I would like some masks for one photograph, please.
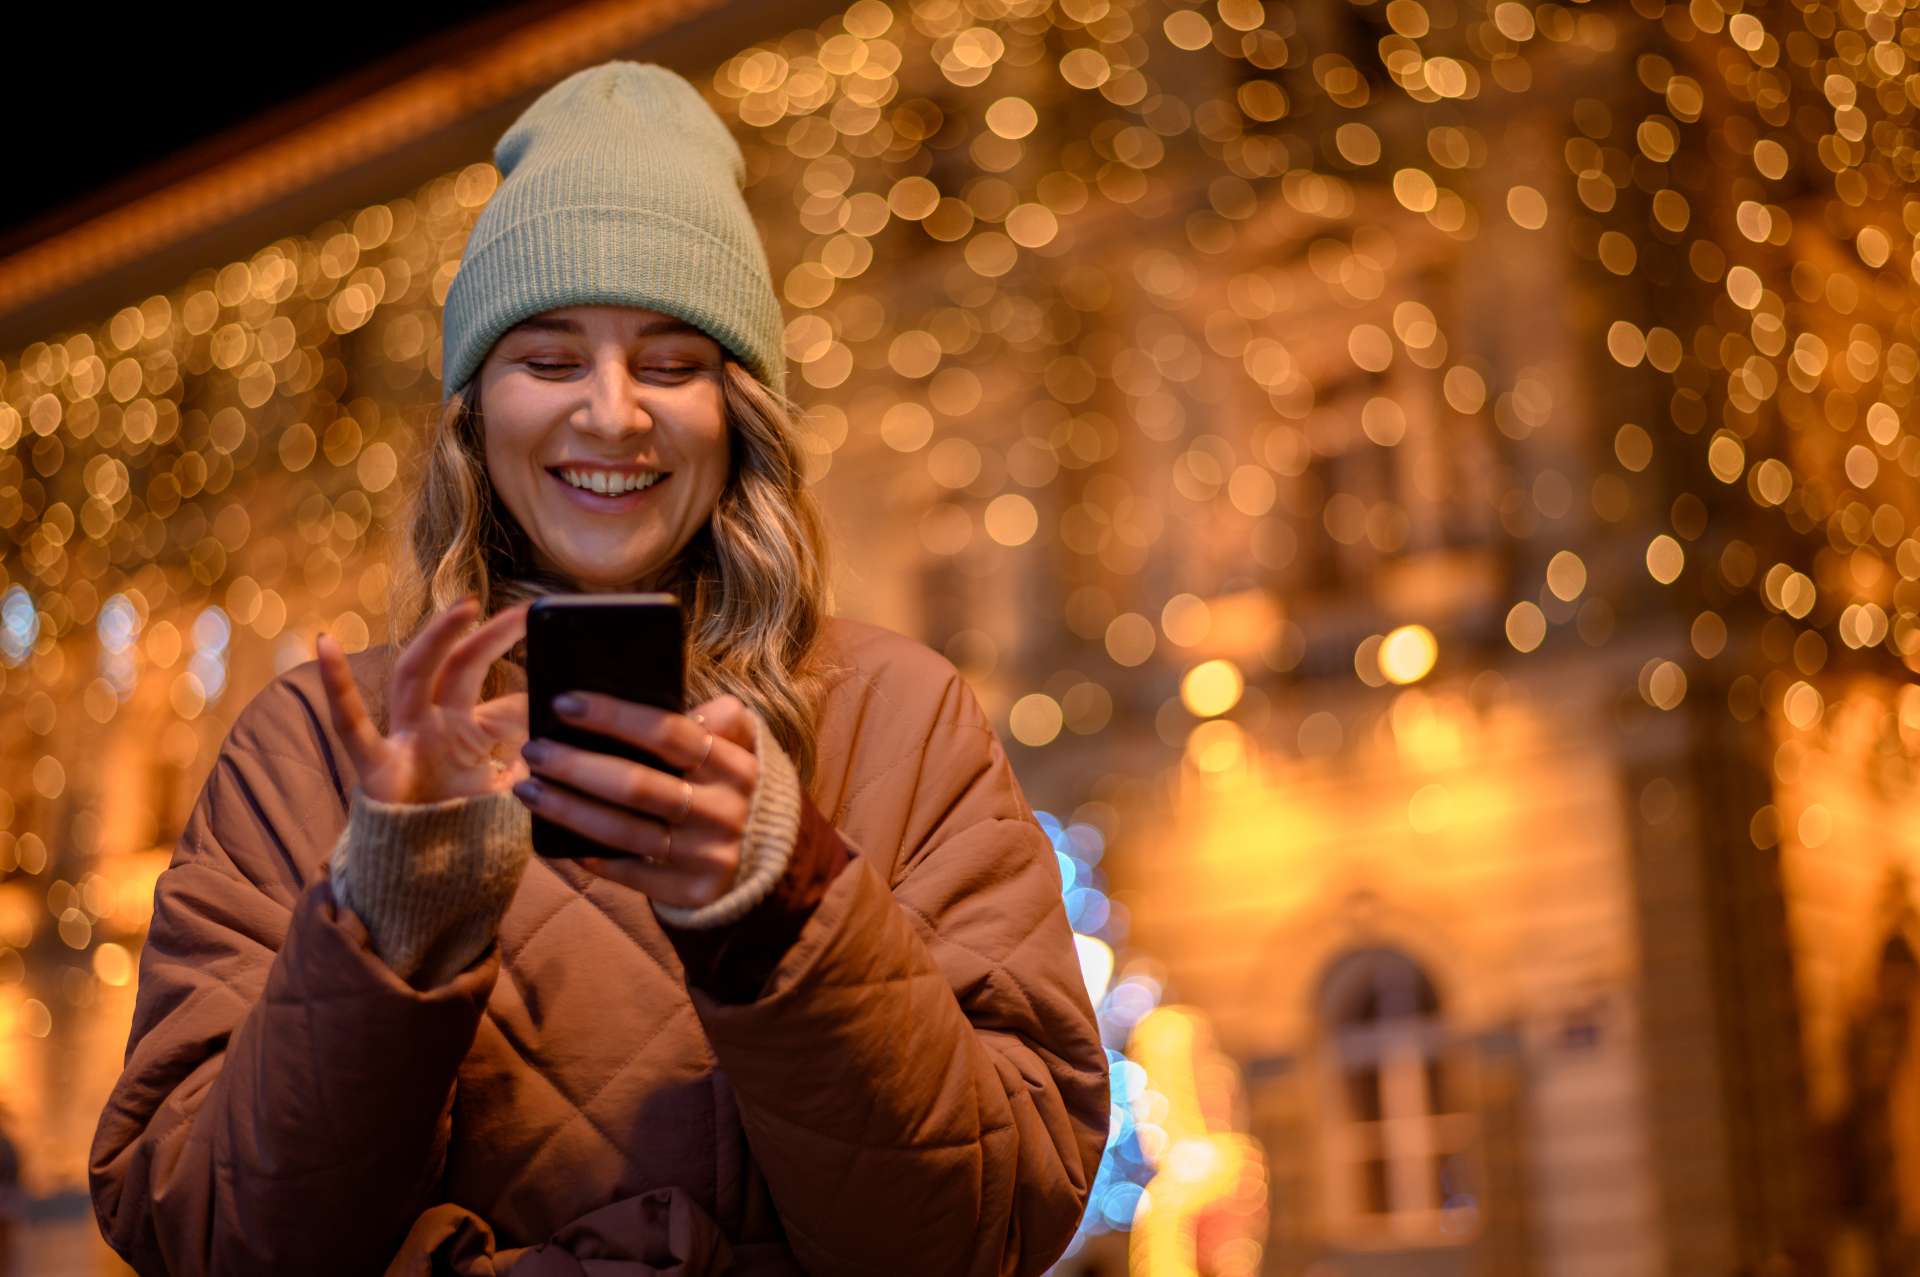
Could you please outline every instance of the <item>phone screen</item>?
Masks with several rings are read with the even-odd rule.
[[[568,690],[598,692],[626,700],[684,712],[684,618],[679,600],[669,593],[550,595],[535,600],[528,610],[526,643],[530,734],[591,751],[625,757],[676,775],[680,771],[644,749],[566,722],[551,710],[552,698]],[[531,817],[533,850],[545,858],[563,859],[631,854],[598,842],[535,813]],[[547,776],[540,782],[568,788]]]

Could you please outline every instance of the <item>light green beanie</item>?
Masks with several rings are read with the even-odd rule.
[[[579,71],[549,89],[501,136],[493,155],[503,179],[472,230],[445,304],[442,389],[447,397],[472,378],[497,340],[523,319],[574,304],[625,304],[657,310],[694,324],[738,357],[760,380],[784,394],[783,322],[763,245],[741,192],[746,167],[739,146],[725,124],[684,76],[657,64],[614,61]]]

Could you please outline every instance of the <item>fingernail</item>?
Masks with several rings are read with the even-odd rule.
[[[570,692],[555,697],[551,703],[556,712],[565,715],[577,715],[585,712],[586,706],[583,698]]]
[[[543,793],[543,787],[537,782],[529,779],[516,783],[513,788],[514,794],[524,802],[530,805],[536,804],[540,799]]]
[[[548,744],[541,740],[530,740],[522,746],[521,751],[524,758],[531,763],[540,763],[546,760],[550,752]]]

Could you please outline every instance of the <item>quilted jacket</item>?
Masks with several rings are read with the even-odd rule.
[[[725,1005],[692,988],[645,897],[565,863],[534,859],[489,951],[469,969],[424,992],[397,978],[370,949],[365,926],[331,897],[325,862],[345,823],[355,775],[330,722],[315,661],[280,674],[246,705],[229,731],[157,891],[124,1071],[102,1113],[91,1156],[92,1197],[107,1240],[143,1274],[509,1273],[517,1277],[1039,1273],[1064,1249],[1086,1204],[1110,1112],[1106,1065],[1061,902],[1055,860],[983,711],[953,667],[922,644],[874,626],[835,619],[825,641],[839,671],[820,704],[818,762],[808,798],[853,852],[757,999]],[[383,645],[349,658],[370,702],[379,696],[392,651]]]

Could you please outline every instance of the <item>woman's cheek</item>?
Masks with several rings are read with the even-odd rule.
[[[490,471],[504,480],[500,486],[510,508],[518,507],[516,513],[524,515],[538,494],[542,468],[536,464],[535,449],[538,440],[536,431],[515,428],[517,422],[538,419],[529,413],[529,405],[523,403],[520,396],[502,395],[499,408],[489,402],[487,414],[487,458]]]

